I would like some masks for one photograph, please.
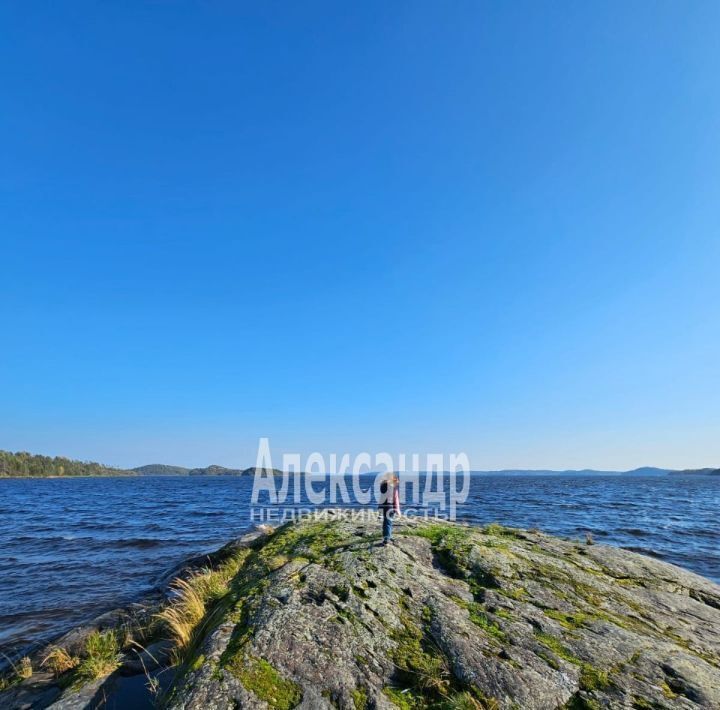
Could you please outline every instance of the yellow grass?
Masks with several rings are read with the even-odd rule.
[[[41,662],[41,666],[47,666],[56,678],[57,677],[75,668],[81,660],[76,657],[69,654],[64,648],[58,647],[53,647]]]
[[[27,657],[23,657],[20,662],[17,668],[17,674],[19,678],[23,680],[32,677],[33,671],[31,660]]]
[[[189,580],[177,579],[172,585],[177,595],[173,602],[159,613],[158,617],[165,625],[176,647],[176,651],[182,652],[188,648],[192,640],[194,631],[205,615],[205,598],[195,585],[200,586],[192,576]]]
[[[250,551],[244,550],[213,570],[206,569],[185,579],[177,579],[171,584],[176,597],[156,616],[164,625],[175,646],[175,661],[180,662],[183,655],[191,646],[197,629],[214,603],[226,595],[229,589],[229,585]]]

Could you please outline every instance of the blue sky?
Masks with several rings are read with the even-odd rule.
[[[7,3],[3,5],[0,190],[1,281],[0,448],[70,456],[124,466],[151,463],[250,465],[260,436],[270,436],[273,452],[468,452],[473,468],[544,467],[720,466],[720,278],[720,56],[717,38],[720,4],[647,2],[90,3]]]

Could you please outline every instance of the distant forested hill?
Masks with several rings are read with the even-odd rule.
[[[720,468],[716,469],[712,468],[704,468],[702,469],[689,469],[673,471],[671,473],[674,475],[693,475],[716,476],[720,476]]]
[[[162,475],[185,475],[189,473],[190,469],[184,467],[161,464],[150,464],[134,468],[131,470],[141,475],[155,476]]]
[[[31,454],[27,452],[18,452],[14,453],[0,450],[0,477],[16,476],[23,477],[74,476],[101,476],[134,475],[132,471],[117,469],[93,462],[85,462],[59,457],[51,457]]]
[[[231,469],[216,465],[200,468],[189,469],[184,467],[161,464],[151,464],[128,470],[115,468],[92,462],[85,462],[59,457],[51,457],[21,452],[14,453],[0,450],[0,477],[39,477],[62,476],[68,477],[87,476],[121,476],[125,475],[142,476],[177,475],[208,476],[215,475],[238,476],[253,476],[257,469],[253,468],[241,469]],[[282,475],[281,471],[273,469],[273,475]]]
[[[189,471],[189,475],[194,476],[206,476],[210,475],[221,476],[251,476],[258,472],[263,471],[277,475],[282,475],[282,471],[275,469],[259,469],[254,467],[243,469],[232,469],[217,465],[212,465],[202,468],[196,468]]]
[[[211,466],[194,468],[189,471],[189,476],[208,475],[242,475],[243,471],[240,469],[234,469],[228,468],[218,465],[209,465]]]

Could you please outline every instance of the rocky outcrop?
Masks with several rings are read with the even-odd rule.
[[[168,701],[177,710],[200,708],[422,708],[426,707],[547,709],[554,708],[720,708],[720,587],[694,574],[636,554],[605,546],[570,543],[544,534],[493,526],[480,529],[445,523],[405,521],[398,526],[395,545],[379,547],[377,522],[359,522],[337,516],[326,522],[308,521],[281,529],[251,555],[237,577],[224,615],[198,646]]]
[[[233,560],[233,576],[221,593],[216,593],[175,671],[175,681],[160,702],[176,710],[243,708],[274,710],[340,708],[346,710],[447,708],[478,709],[720,708],[720,587],[696,575],[650,558],[611,547],[562,540],[545,534],[490,525],[482,529],[438,521],[402,520],[396,524],[395,544],[380,546],[378,521],[354,519],[349,511],[333,511],[326,520],[311,519],[251,536],[225,548],[222,558]],[[58,709],[88,707],[88,697],[98,698],[98,687],[68,689],[56,700]]]

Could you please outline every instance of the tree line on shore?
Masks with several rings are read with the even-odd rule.
[[[61,476],[98,476],[129,475],[135,472],[110,467],[94,462],[85,462],[57,456],[53,457],[32,454],[27,452],[12,452],[0,450],[0,477],[38,477]]]
[[[0,450],[0,478],[7,477],[69,477],[92,476],[185,476],[253,476],[258,469],[254,467],[243,469],[234,469],[215,465],[191,469],[183,467],[160,464],[152,464],[130,469],[115,468],[95,462],[80,461],[58,456],[54,457],[32,454],[28,452],[13,452]],[[273,475],[282,475],[281,471],[273,469]]]

